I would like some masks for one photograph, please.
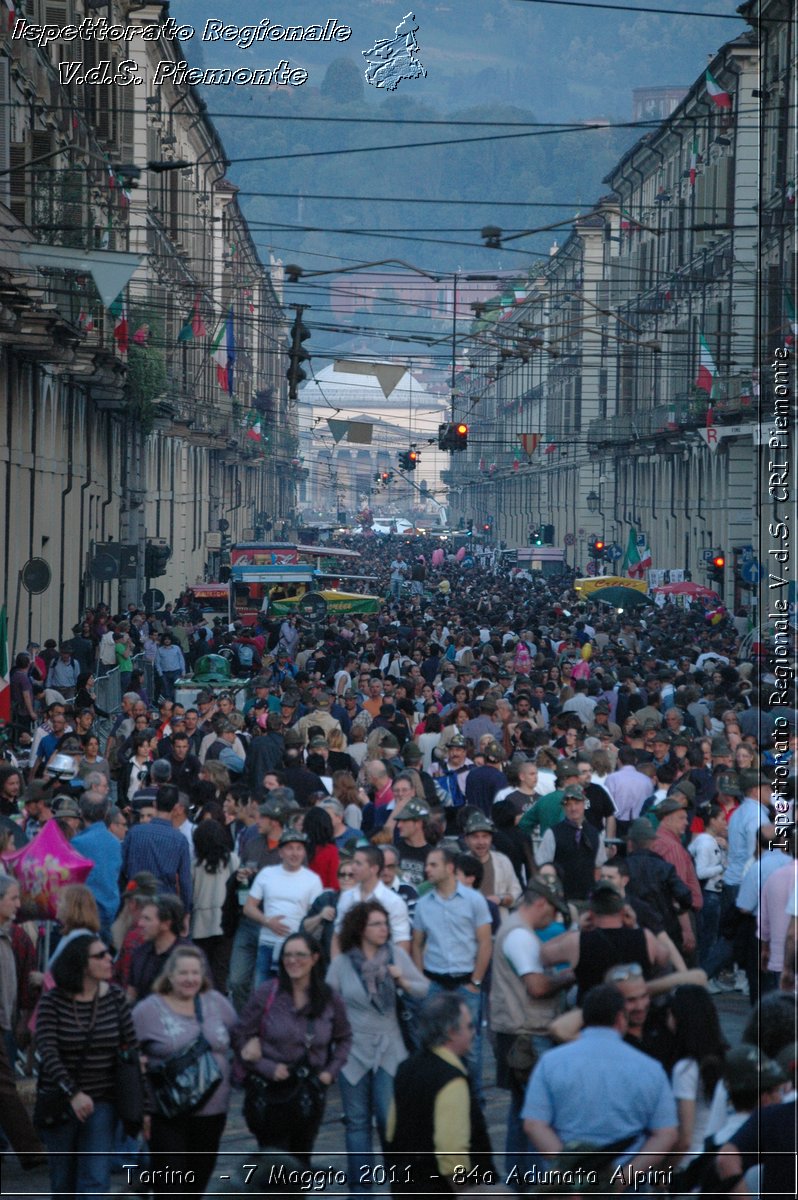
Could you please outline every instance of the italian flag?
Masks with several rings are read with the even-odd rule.
[[[636,530],[631,527],[629,535],[626,552],[623,560],[622,569],[630,578],[642,578],[645,572],[652,564],[652,556],[646,543],[643,547],[638,547]]]
[[[732,99],[730,93],[724,90],[707,68],[706,75],[706,88],[707,92],[716,106],[721,109],[727,110],[732,108]]]
[[[13,31],[17,20],[16,11],[14,0],[5,0],[6,6],[8,10],[7,27],[9,32]]]
[[[233,320],[233,309],[231,304],[225,319],[220,326],[212,344],[212,356],[216,364],[217,383],[232,396],[234,389],[234,380],[235,344]]]
[[[255,410],[248,414],[246,425],[246,432],[245,436],[246,440],[258,443],[262,442],[262,427],[260,415]]]
[[[178,342],[185,342],[191,341],[196,337],[202,337],[207,335],[207,329],[201,314],[200,307],[200,295],[198,292],[195,297],[193,310],[192,314],[188,317],[178,336]]]
[[[697,377],[695,381],[696,388],[703,390],[707,393],[707,396],[711,398],[714,386],[717,370],[705,337],[701,333],[700,340],[699,363]]]
[[[0,719],[9,722],[11,718],[10,666],[8,647],[8,627],[7,608],[5,603],[0,610]]]
[[[697,174],[698,156],[698,140],[695,136],[692,141],[691,147],[689,171],[689,179],[691,188],[694,188]]]

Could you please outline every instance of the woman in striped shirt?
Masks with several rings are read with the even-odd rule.
[[[50,1174],[52,1194],[77,1200],[87,1195],[108,1193],[116,1116],[114,1105],[114,1076],[119,1048],[137,1045],[130,1009],[123,993],[111,983],[112,953],[95,934],[86,934],[72,939],[52,965],[55,987],[40,998],[36,1035],[40,1063],[39,1088],[63,1096],[63,1118],[39,1129],[50,1156]]]

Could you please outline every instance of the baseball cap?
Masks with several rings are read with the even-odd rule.
[[[302,831],[290,827],[283,830],[278,841],[278,845],[281,846],[294,842],[298,842],[303,844],[307,844],[309,839]]]
[[[395,818],[397,823],[407,820],[424,820],[428,818],[430,814],[430,809],[423,801],[416,799],[408,802]]]
[[[560,914],[570,920],[570,911],[559,881],[546,879],[542,877],[535,877],[528,882],[526,889],[526,894],[532,894],[536,896],[541,896],[551,903]]]
[[[740,786],[740,778],[736,772],[723,772],[717,778],[717,790],[720,793],[740,798],[743,794]]]
[[[495,826],[492,820],[484,815],[479,813],[472,813],[467,820],[464,829],[464,833],[468,835],[479,832],[495,832]]]

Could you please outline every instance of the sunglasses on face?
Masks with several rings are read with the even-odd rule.
[[[107,947],[101,951],[96,952],[88,955],[89,959],[100,960],[112,957],[112,953]]]

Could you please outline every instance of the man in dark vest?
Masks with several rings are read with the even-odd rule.
[[[420,1020],[421,1051],[403,1062],[397,1072],[386,1132],[393,1193],[445,1193],[497,1182],[485,1120],[473,1092],[465,1062],[476,1032],[470,1010],[454,992],[442,992],[425,1001]]]
[[[561,869],[565,895],[568,900],[585,900],[589,895],[598,877],[599,869],[608,858],[602,835],[585,817],[587,801],[581,786],[573,783],[564,789],[561,803],[565,818],[546,831],[536,852],[535,856],[538,867],[550,862]]]

